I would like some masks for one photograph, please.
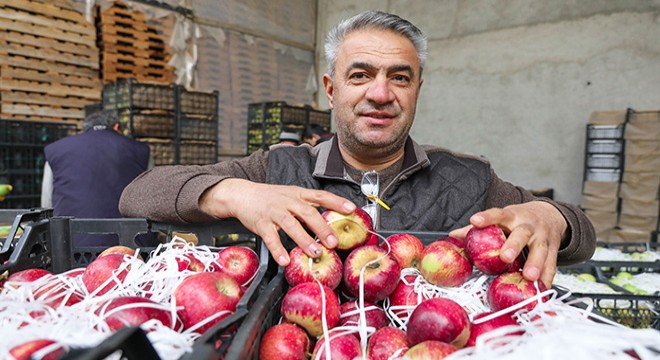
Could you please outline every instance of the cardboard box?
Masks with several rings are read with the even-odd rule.
[[[606,198],[617,198],[619,191],[620,182],[605,182],[585,181],[583,184],[583,194]]]
[[[616,212],[618,204],[619,199],[616,197],[605,197],[587,194],[582,194],[581,208],[585,209],[601,211],[612,212]]]
[[[634,155],[654,154],[660,158],[660,138],[659,138],[655,140],[648,140],[644,139],[642,140],[638,139],[634,139],[626,140],[624,153]]]
[[[656,200],[645,201],[632,199],[627,199],[623,198],[621,201],[621,208],[620,213],[625,214],[640,216],[648,216],[657,217],[659,213],[660,206],[660,202]]]
[[[647,172],[660,173],[660,154],[627,154],[626,152],[625,157],[624,168],[624,172]]]
[[[610,242],[619,243],[623,242],[626,243],[639,243],[650,242],[652,235],[650,231],[639,230],[629,229],[616,229],[611,232],[608,241]]]
[[[660,137],[660,111],[641,111],[637,112],[633,112],[628,122],[625,127],[624,136],[625,139],[633,139],[659,141]]]
[[[618,216],[617,212],[609,212],[605,211],[591,210],[588,209],[584,211],[586,215],[592,223],[595,229],[597,234],[609,230],[613,229],[616,225]]]
[[[649,201],[656,200],[660,198],[660,188],[658,185],[652,186],[643,186],[638,183],[629,183],[625,182],[621,184],[619,193],[622,199],[629,199],[645,201]]]
[[[623,213],[619,215],[618,223],[618,227],[626,229],[634,229],[648,231],[653,231],[658,229],[658,217],[648,216],[644,216],[632,215]]]
[[[591,115],[589,120],[589,124],[598,125],[616,125],[625,123],[626,119],[627,111],[594,111]]]

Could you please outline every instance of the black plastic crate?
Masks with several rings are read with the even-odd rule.
[[[199,91],[191,91],[179,86],[180,91],[179,94],[179,102],[180,110],[183,114],[188,115],[195,114],[199,115],[216,116],[218,109],[218,98],[219,94],[218,91],[209,92]]]
[[[262,103],[254,103],[248,104],[248,154],[259,149],[266,149],[270,146],[279,142],[279,136],[281,131],[286,128],[290,131],[297,131],[301,134],[307,125],[312,124],[320,125],[324,128],[329,130],[330,126],[330,111],[323,111],[315,109],[310,106],[293,106],[283,102],[266,102]]]
[[[624,132],[624,124],[614,125],[597,125],[591,124],[587,126],[587,135],[588,139],[622,139]]]
[[[184,140],[179,143],[179,163],[187,165],[200,164],[209,164],[217,162],[217,143],[214,141],[196,141]]]
[[[31,121],[9,120],[0,120],[0,143],[12,146],[38,145],[43,146],[59,139],[74,134],[78,132],[77,124],[73,123],[64,123]]]
[[[182,114],[179,118],[179,135],[180,139],[189,140],[200,140],[217,141],[218,124],[215,117],[206,115],[190,115]]]
[[[164,110],[175,110],[176,102],[176,86],[172,84],[149,83],[141,82],[129,78],[127,79],[120,79],[113,83],[104,85],[102,93],[103,108],[111,110],[116,109],[141,109]]]
[[[176,117],[174,112],[165,110],[149,110],[127,109],[119,109],[118,114],[119,119],[124,135],[132,137],[145,137],[168,138],[175,138]]]
[[[58,273],[86,265],[105,249],[101,247],[87,248],[71,247],[71,239],[76,233],[95,234],[116,234],[121,245],[136,247],[135,236],[140,233],[154,232],[164,236],[164,241],[168,241],[174,236],[180,234],[194,234],[198,244],[219,247],[234,245],[249,246],[257,252],[260,262],[257,274],[239,302],[236,311],[205,332],[193,345],[194,354],[209,350],[209,359],[221,359],[239,326],[271,277],[273,264],[269,262],[269,253],[261,239],[248,231],[237,221],[229,220],[206,224],[190,225],[177,225],[149,222],[144,219],[81,219],[66,217],[51,217],[52,211],[36,211],[18,215],[13,225],[21,224],[23,231],[19,238],[10,234],[8,238],[17,240],[4,242],[0,258],[4,261],[0,267],[0,273],[14,272],[29,268],[39,267]],[[84,349],[76,349],[67,354],[63,359],[77,359],[100,360],[114,353],[120,353],[124,359],[160,359],[140,329],[128,328],[113,335],[94,348]],[[141,247],[143,257],[148,256],[153,247]]]
[[[639,329],[653,329],[660,330],[660,300],[659,296],[641,295],[617,294],[581,294],[575,293],[575,297],[586,297],[591,299],[596,310],[619,324],[632,328]]]
[[[163,165],[172,165],[176,164],[176,148],[174,140],[169,139],[145,138],[141,138],[137,140],[145,143],[149,146],[151,155],[154,159],[154,163],[156,166]]]

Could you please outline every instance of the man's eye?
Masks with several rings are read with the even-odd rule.
[[[406,83],[410,81],[410,78],[408,76],[404,75],[395,75],[393,79],[398,82],[404,82]]]
[[[367,76],[363,73],[354,73],[349,77],[352,79],[361,80],[359,79],[363,79]]]

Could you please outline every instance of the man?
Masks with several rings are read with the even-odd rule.
[[[125,189],[119,206],[125,216],[142,216],[170,222],[197,222],[234,217],[262,238],[276,261],[283,266],[288,265],[289,257],[277,233],[281,229],[310,256],[319,256],[320,250],[307,228],[327,247],[336,247],[337,238],[318,211],[327,208],[347,214],[370,201],[361,191],[360,183],[365,173],[375,170],[380,178],[378,197],[392,209],[378,211],[379,228],[392,230],[451,231],[451,236],[464,238],[470,226],[484,227],[495,223],[507,230],[508,238],[502,250],[501,259],[511,263],[525,248],[529,249],[523,273],[528,280],[541,280],[549,286],[556,271],[558,256],[561,263],[575,263],[590,259],[595,247],[594,227],[576,206],[536,198],[529,192],[499,179],[485,160],[450,152],[441,148],[417,145],[409,136],[422,83],[422,72],[426,55],[426,38],[418,28],[397,16],[380,12],[365,12],[338,24],[328,35],[324,46],[329,72],[323,76],[324,88],[334,113],[336,136],[330,141],[311,147],[307,144],[255,153],[244,159],[197,168],[159,168],[143,174]]]
[[[125,186],[141,173],[147,170],[150,165],[150,150],[148,145],[134,140],[122,135],[119,122],[115,113],[111,111],[99,111],[88,116],[83,123],[83,133],[61,139],[46,146],[44,151],[46,160],[42,190],[41,206],[47,208],[52,207],[54,216],[71,216],[83,218],[121,218],[118,206],[120,196]],[[116,245],[118,241],[114,235],[90,235],[74,237],[74,246],[107,246]]]
[[[314,124],[309,124],[305,129],[302,136],[302,140],[306,143],[312,146],[318,145],[316,144],[322,137],[326,132],[320,125]]]
[[[298,132],[287,130],[289,129],[284,129],[284,130],[280,132],[279,141],[276,145],[283,144],[296,146],[300,144],[301,138],[300,134]]]

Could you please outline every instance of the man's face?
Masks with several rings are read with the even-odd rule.
[[[334,113],[336,129],[342,150],[348,151],[354,156],[389,156],[401,151],[413,122],[417,100],[422,82],[420,66],[414,46],[407,38],[387,30],[367,29],[354,32],[347,36],[340,46],[335,66],[335,76],[331,79],[327,73],[324,77],[324,87]]]

